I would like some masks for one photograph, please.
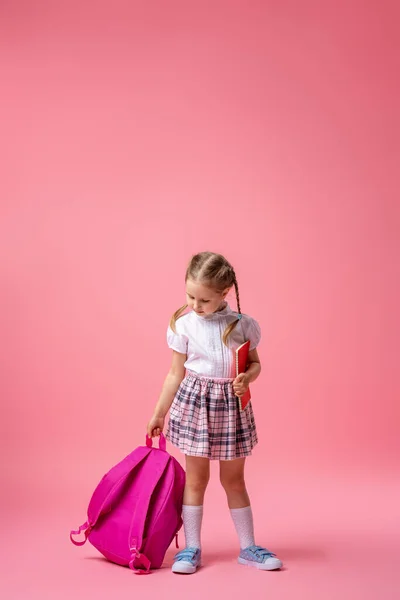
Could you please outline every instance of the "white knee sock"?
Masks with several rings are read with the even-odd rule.
[[[230,509],[231,515],[239,538],[240,548],[243,549],[255,544],[254,537],[254,531],[253,518],[251,506],[237,509]]]
[[[186,547],[201,548],[201,529],[203,514],[203,506],[197,506],[183,505],[182,512],[186,544]]]

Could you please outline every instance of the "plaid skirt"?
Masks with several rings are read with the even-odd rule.
[[[188,370],[186,376],[182,381],[171,406],[168,426],[166,432],[166,438],[186,455],[202,457],[218,460],[231,460],[251,455],[252,450],[258,441],[256,428],[251,401],[243,412],[239,408],[239,401],[234,393],[232,383],[234,379],[230,378],[212,378],[199,375]]]

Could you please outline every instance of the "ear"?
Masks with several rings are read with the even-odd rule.
[[[222,298],[225,298],[229,292],[232,286],[230,287],[225,289],[222,293]]]

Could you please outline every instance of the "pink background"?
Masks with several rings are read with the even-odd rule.
[[[2,596],[6,598],[131,598],[138,593],[190,594],[191,599],[230,588],[231,599],[262,590],[272,598],[345,599],[397,599],[400,520],[398,328],[399,282],[398,255],[399,61],[397,2],[230,1],[202,2],[2,2],[0,7],[1,147],[0,316],[2,492],[1,499]],[[84,521],[87,503],[98,480],[112,465],[144,441],[145,429],[171,361],[164,335],[171,313],[184,302],[184,271],[191,254],[207,248],[225,254],[237,270],[243,311],[258,319],[264,335],[259,351],[264,371],[252,389],[260,442],[246,468],[259,542],[277,551],[287,567],[280,573],[261,573],[236,566],[236,539],[218,479],[216,464],[208,493],[203,534],[205,568],[193,578],[172,577],[169,570],[174,549],[167,552],[166,568],[145,579],[101,560],[93,548],[75,549],[68,541],[69,530]]]

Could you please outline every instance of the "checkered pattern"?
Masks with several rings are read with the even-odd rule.
[[[166,435],[167,439],[186,455],[203,457],[218,460],[231,460],[251,455],[252,450],[258,441],[251,401],[243,412],[239,410],[238,400],[234,393],[232,383],[234,379],[204,377],[188,371],[178,390],[170,410],[170,415]]]

